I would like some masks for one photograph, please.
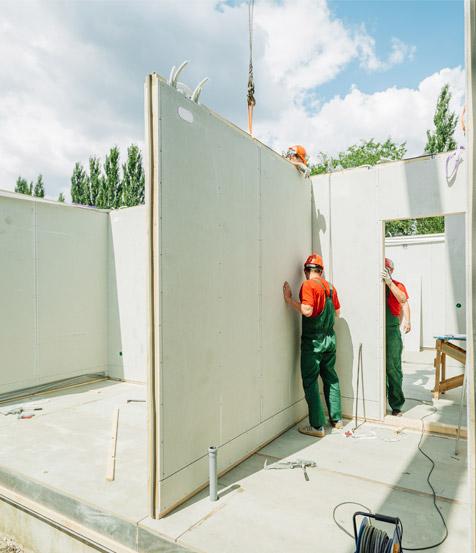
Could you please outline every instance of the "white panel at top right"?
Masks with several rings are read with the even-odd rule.
[[[466,154],[463,149],[460,162],[458,152],[453,152],[411,159],[378,166],[377,195],[377,212],[380,220],[415,218],[465,212],[467,211]]]

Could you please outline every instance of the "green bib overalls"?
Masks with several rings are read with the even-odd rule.
[[[308,405],[310,425],[316,428],[324,426],[326,421],[319,392],[318,376],[322,377],[325,399],[330,419],[335,422],[341,419],[341,404],[339,380],[335,370],[336,352],[336,339],[334,330],[335,310],[332,299],[333,291],[331,284],[329,297],[324,285],[320,282],[326,293],[326,299],[323,311],[316,317],[302,317],[301,356],[301,372],[306,401]]]
[[[388,296],[391,292],[386,286],[386,382],[388,403],[393,410],[401,410],[405,401],[405,399],[402,388],[403,377],[402,372],[401,359],[403,348],[403,344],[400,329],[400,323],[399,318],[391,313],[388,303]]]

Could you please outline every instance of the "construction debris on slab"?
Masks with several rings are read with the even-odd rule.
[[[23,547],[16,542],[16,541],[11,538],[7,537],[0,537],[0,553],[26,553]]]

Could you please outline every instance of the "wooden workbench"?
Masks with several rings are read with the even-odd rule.
[[[433,391],[432,390],[434,399],[439,399],[440,395],[451,389],[459,387],[463,385],[464,378],[464,374],[459,375],[446,379],[446,355],[465,365],[466,361],[466,350],[449,342],[452,341],[465,341],[466,337],[462,335],[444,335],[442,336],[435,336],[436,340],[435,348],[436,352],[434,363],[435,371],[435,385]]]

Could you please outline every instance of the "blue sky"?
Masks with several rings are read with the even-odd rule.
[[[385,58],[390,49],[390,38],[394,36],[415,47],[413,59],[404,64],[396,65],[387,71],[374,73],[370,77],[354,62],[334,80],[319,87],[319,97],[325,101],[336,95],[344,95],[353,84],[364,92],[371,93],[394,86],[415,88],[423,78],[438,71],[444,67],[464,66],[464,0],[408,0],[404,1],[386,0],[332,0],[329,4],[333,15],[341,19],[350,26],[365,25],[367,31],[375,38],[377,55]]]

